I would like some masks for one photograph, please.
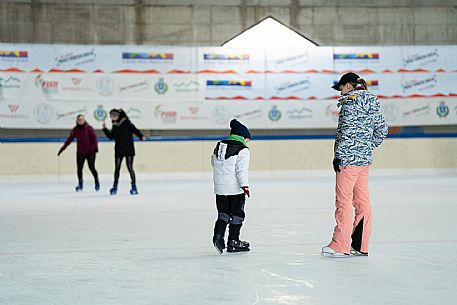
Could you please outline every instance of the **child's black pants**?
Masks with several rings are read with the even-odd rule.
[[[214,230],[214,234],[220,234],[224,236],[226,228],[229,223],[229,233],[228,240],[239,240],[240,231],[245,217],[244,207],[245,203],[245,193],[235,195],[216,195],[216,202],[218,213],[218,218],[216,222]]]

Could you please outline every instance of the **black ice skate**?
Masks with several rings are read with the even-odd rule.
[[[110,195],[116,195],[117,193],[118,186],[117,184],[113,184],[113,186],[110,190]]]
[[[133,195],[138,195],[138,191],[135,183],[132,183],[131,186],[130,194]]]
[[[223,236],[224,235],[219,234],[215,234],[213,238],[213,244],[216,249],[219,253],[220,254],[222,254],[224,249],[225,249],[225,242]]]
[[[75,191],[78,192],[82,191],[83,189],[83,180],[81,180],[77,183],[79,184],[75,187]]]
[[[250,245],[249,243],[245,241],[235,240],[229,240],[227,246],[227,252],[231,253],[240,252],[245,252],[250,251]]]

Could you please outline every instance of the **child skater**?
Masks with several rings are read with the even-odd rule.
[[[132,134],[134,134],[143,141],[145,140],[144,135],[131,123],[124,110],[120,109],[112,109],[110,112],[110,116],[112,123],[112,131],[107,130],[105,123],[103,123],[103,130],[106,136],[111,140],[115,139],[115,169],[113,186],[110,190],[110,194],[113,195],[117,194],[118,183],[120,172],[121,164],[124,158],[126,159],[126,163],[131,179],[131,187],[130,194],[134,195],[138,194],[135,173],[133,167],[133,162],[135,154],[134,143]]]
[[[333,167],[336,174],[336,210],[335,214],[336,224],[330,244],[322,249],[322,255],[332,257],[347,257],[351,254],[359,256],[368,256],[368,245],[371,232],[371,223],[372,217],[368,186],[369,170],[372,163],[372,151],[382,143],[388,132],[388,127],[380,111],[380,104],[377,97],[369,91],[366,82],[355,73],[346,73],[332,88],[342,93],[338,101],[338,107],[341,107],[334,149]],[[355,219],[352,213],[355,207]]]
[[[252,138],[248,128],[235,119],[230,122],[231,131],[230,136],[225,140],[218,142],[214,150],[211,160],[214,176],[214,192],[216,196],[216,203],[218,214],[218,218],[215,224],[214,230],[213,245],[221,255],[225,247],[224,237],[227,225],[229,225],[229,232],[227,246],[227,252],[236,252],[249,251],[250,244],[239,239],[240,232],[245,216],[244,208],[245,202],[245,196],[250,196],[248,177],[248,170],[250,158],[250,153],[247,142]]]
[[[86,121],[84,115],[80,114],[76,117],[76,126],[72,130],[68,138],[58,152],[58,156],[70,145],[75,138],[77,139],[77,168],[78,184],[75,189],[78,192],[83,190],[83,167],[86,159],[87,160],[89,168],[95,180],[95,190],[99,192],[100,186],[97,172],[95,168],[95,162],[96,154],[98,151],[98,147],[97,138],[94,129]]]

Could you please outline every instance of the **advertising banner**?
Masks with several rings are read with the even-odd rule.
[[[142,129],[224,129],[232,118],[238,118],[255,129],[335,128],[339,111],[336,106],[339,93],[331,88],[346,71],[354,71],[366,80],[370,91],[379,97],[384,115],[391,125],[398,126],[457,124],[457,46],[319,47],[304,49],[235,49],[219,47],[103,45],[0,44],[0,128],[71,128],[77,114],[84,114],[97,129],[107,119],[109,109],[121,106]]]

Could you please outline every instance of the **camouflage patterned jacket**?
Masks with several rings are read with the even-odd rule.
[[[382,143],[388,132],[388,127],[380,111],[380,103],[375,95],[365,90],[354,90],[340,97],[338,101],[338,107],[341,107],[339,116],[338,125],[334,148],[335,157],[341,160],[340,166],[364,166],[372,164],[372,150],[377,147]]]

